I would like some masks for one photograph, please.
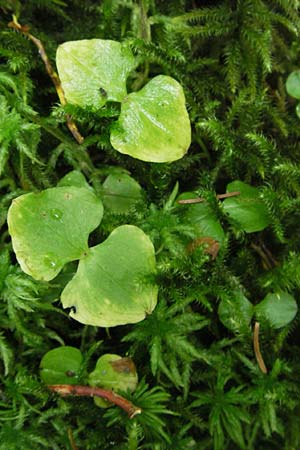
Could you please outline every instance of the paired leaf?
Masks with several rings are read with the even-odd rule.
[[[270,219],[266,205],[263,202],[260,197],[258,189],[240,181],[235,181],[227,185],[227,192],[240,192],[239,195],[225,199],[223,203],[224,209],[231,219],[237,222],[245,232],[250,233],[262,230],[268,226],[270,222]]]
[[[68,186],[72,186],[80,188],[85,188],[90,190],[93,191],[92,187],[88,184],[84,176],[81,172],[77,170],[73,170],[65,175],[58,183],[57,186],[60,187]]]
[[[46,385],[59,384],[77,384],[79,379],[81,366],[83,358],[81,352],[76,348],[69,346],[62,346],[49,351],[45,354],[40,363],[40,374],[41,378]]]
[[[90,106],[97,108],[101,108],[107,101],[114,101],[121,102],[127,93],[126,88],[126,80],[129,74],[134,68],[136,64],[135,60],[130,50],[118,42],[110,40],[95,39],[66,42],[58,47],[57,51],[56,62],[59,75],[66,98],[67,102],[79,105],[83,107]]]
[[[118,214],[126,214],[135,203],[142,199],[142,189],[140,185],[133,178],[123,172],[118,174],[110,174],[106,179],[103,184],[103,197],[102,199],[105,209],[113,213]]]
[[[298,309],[297,304],[293,296],[289,294],[284,292],[273,294],[268,294],[255,308],[255,312],[258,320],[264,319],[268,321],[273,328],[280,328],[286,325],[292,321],[296,315]]]
[[[122,103],[120,116],[116,124],[111,133],[111,142],[113,147],[121,153],[127,154],[133,157],[144,161],[157,162],[170,162],[182,158],[189,148],[191,140],[191,129],[189,117],[185,105],[185,98],[183,90],[180,84],[171,77],[161,75],[154,78],[150,81],[138,92],[131,93],[124,99]]]
[[[138,382],[138,378],[135,366],[132,360],[126,357],[124,358],[118,355],[112,354],[105,354],[99,358],[94,371],[89,374],[89,381],[90,386],[113,390],[114,391],[128,391],[133,392],[136,388]],[[94,398],[95,404],[101,407],[106,407],[110,406],[110,403],[103,399],[99,398]]]
[[[13,201],[8,213],[8,224],[14,250],[18,261],[23,271],[36,279],[49,281],[55,277],[66,263],[75,260],[80,259],[82,255],[89,252],[88,245],[88,236],[101,222],[103,211],[102,203],[94,194],[85,188],[69,187],[59,187],[45,190],[41,192],[22,195]]]
[[[153,282],[153,276],[155,272],[155,257],[154,248],[149,238],[139,228],[129,225],[125,225],[115,229],[104,242],[90,249],[89,253],[80,260],[77,272],[62,293],[61,300],[64,308],[72,308],[70,316],[82,323],[92,325],[107,327],[130,323],[135,323],[144,319],[146,314],[150,314],[156,305],[157,301],[157,287]]]

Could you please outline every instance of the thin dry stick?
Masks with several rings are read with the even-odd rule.
[[[206,199],[202,197],[198,197],[199,198],[190,199],[188,199],[178,200],[179,205],[180,204],[193,204],[200,203],[206,201]],[[218,199],[222,199],[231,197],[235,196],[240,195],[240,192],[236,191],[237,192],[231,192],[223,194],[220,194],[216,196]]]
[[[259,338],[259,329],[260,325],[259,322],[255,322],[254,327],[253,339],[254,349],[255,356],[259,367],[261,371],[265,374],[267,373],[267,369],[264,362],[262,355],[260,351]]]
[[[51,391],[56,392],[63,396],[73,395],[76,396],[94,396],[102,398],[107,400],[113,403],[123,409],[128,414],[129,418],[133,418],[136,414],[141,414],[142,410],[138,407],[134,405],[128,400],[112,391],[100,388],[85,386],[75,385],[62,384],[58,385],[49,385],[47,386]]]
[[[40,55],[45,65],[46,70],[52,81],[54,85],[58,95],[61,104],[64,105],[67,103],[65,97],[58,74],[54,70],[48,57],[46,53],[43,45],[41,41],[31,34],[29,32],[29,27],[19,24],[15,16],[13,16],[13,21],[9,22],[8,27],[12,28],[23,33],[27,37],[37,46]],[[84,140],[77,127],[70,115],[67,115],[67,125],[69,129],[73,136],[80,145]]]
[[[71,428],[68,428],[68,436],[72,450],[79,450],[75,442]]]

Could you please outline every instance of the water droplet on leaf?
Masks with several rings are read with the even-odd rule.
[[[55,208],[50,210],[50,215],[53,219],[58,220],[60,220],[62,218],[63,214],[64,213],[60,210]]]

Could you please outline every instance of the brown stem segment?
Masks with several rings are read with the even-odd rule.
[[[67,103],[65,97],[58,74],[54,70],[50,61],[46,53],[42,42],[30,33],[29,32],[29,27],[20,25],[14,15],[13,17],[13,21],[9,22],[8,27],[9,27],[21,32],[35,44],[39,51],[39,53],[45,65],[46,70],[52,81],[54,85],[58,95],[61,104],[64,105]],[[73,136],[80,145],[84,140],[77,127],[70,115],[67,115],[67,125],[69,129]]]
[[[253,340],[255,357],[257,361],[259,367],[262,373],[267,374],[267,369],[264,362],[260,349],[259,340],[259,330],[260,326],[259,322],[255,322],[254,327]]]
[[[134,405],[128,400],[110,390],[95,387],[76,385],[60,384],[58,385],[49,385],[47,386],[51,391],[56,392],[63,396],[73,395],[74,396],[87,396],[91,397],[94,396],[102,398],[107,400],[113,403],[123,409],[128,414],[129,418],[133,418],[136,414],[141,414],[142,410],[138,407]]]
[[[206,199],[202,197],[198,197],[199,198],[190,199],[188,199],[178,200],[179,205],[180,204],[193,204],[200,203],[206,201]],[[222,199],[240,195],[240,192],[238,191],[234,192],[231,192],[223,194],[220,194],[216,196],[218,199]]]
[[[75,442],[71,428],[68,428],[68,436],[72,450],[79,450]]]

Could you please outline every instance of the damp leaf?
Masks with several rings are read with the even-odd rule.
[[[157,301],[157,287],[153,280],[155,272],[155,258],[154,247],[148,236],[138,227],[130,225],[124,225],[115,229],[103,243],[91,248],[88,254],[80,260],[77,272],[74,277],[65,288],[62,294],[61,299],[64,308],[71,308],[70,316],[81,323],[105,327],[110,327],[125,324],[138,322],[144,319],[146,314],[150,314],[156,305]]]
[[[132,93],[125,97],[122,103],[120,117],[111,132],[111,142],[113,147],[118,151],[144,161],[155,162],[170,162],[182,158],[189,148],[191,140],[191,129],[189,117],[186,109],[184,92],[180,84],[174,79],[168,76],[163,75],[159,75],[148,82],[140,91]]]
[[[55,277],[66,263],[78,259],[88,252],[88,235],[100,224],[103,213],[103,207],[100,200],[96,195],[85,188],[70,187],[63,187],[51,188],[40,192],[26,194],[14,199],[8,213],[8,224],[14,250],[18,261],[23,271],[36,279],[49,281]]]
[[[56,61],[58,72],[67,102],[78,105],[82,107],[93,107],[97,109],[102,107],[108,101],[112,101],[121,102],[127,93],[126,88],[126,79],[136,64],[134,57],[129,49],[117,41],[98,39],[91,39],[87,40],[82,40],[65,42],[59,46],[57,50]]]

